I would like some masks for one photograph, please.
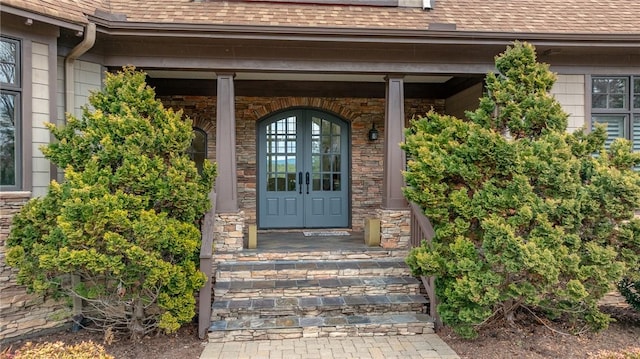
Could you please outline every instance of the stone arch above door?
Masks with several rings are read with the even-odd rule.
[[[281,98],[273,98],[269,104],[255,108],[253,111],[254,120],[258,120],[285,109],[297,107],[315,108],[324,111],[332,113],[347,121],[351,121],[357,116],[350,110],[345,108],[331,98],[320,98],[298,97],[285,97]]]

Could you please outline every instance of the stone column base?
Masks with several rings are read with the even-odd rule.
[[[216,217],[214,235],[214,256],[216,251],[242,251],[244,248],[244,236],[245,220],[244,211],[240,211],[233,213],[216,213]]]
[[[380,229],[381,234],[380,246],[384,248],[395,249],[410,249],[410,209],[396,210],[379,209],[377,211],[377,215],[381,222]]]

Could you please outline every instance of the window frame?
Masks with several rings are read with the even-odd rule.
[[[640,120],[640,106],[634,107],[634,96],[640,96],[640,93],[635,93],[635,81],[640,81],[640,75],[623,75],[617,74],[615,75],[591,75],[588,82],[589,114],[589,119],[591,124],[590,129],[593,129],[594,125],[598,122],[596,118],[600,116],[608,117],[611,116],[618,116],[623,117],[622,127],[623,137],[615,137],[618,138],[624,138],[632,142],[632,148],[640,148],[640,137],[634,139],[633,134],[634,120]],[[593,99],[595,94],[594,89],[594,81],[599,79],[626,79],[626,90],[624,94],[624,101],[627,107],[621,108],[595,108]],[[607,142],[613,141],[613,137],[611,140],[607,139]],[[607,92],[607,95],[611,94]]]
[[[23,91],[24,93],[23,82],[23,69],[22,65],[23,47],[22,41],[18,39],[2,35],[0,41],[7,42],[15,44],[16,51],[15,58],[15,82],[11,83],[0,81],[0,93],[15,96],[14,105],[14,136],[15,140],[14,145],[14,185],[0,185],[0,191],[19,191],[24,189],[24,165],[25,155],[23,147],[23,143],[24,119],[22,111]]]

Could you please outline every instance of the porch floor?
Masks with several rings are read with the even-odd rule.
[[[386,250],[380,247],[369,247],[364,243],[364,232],[355,232],[347,231],[350,235],[326,235],[334,230],[323,231],[319,230],[310,230],[310,232],[322,232],[322,235],[309,236],[305,236],[303,232],[307,231],[299,230],[301,231],[259,231],[257,235],[257,248],[252,250],[250,249],[245,249],[246,252],[279,252],[302,251],[330,251],[349,250],[347,251],[362,250],[372,251],[379,250]]]

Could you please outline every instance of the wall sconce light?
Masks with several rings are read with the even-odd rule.
[[[373,123],[371,128],[368,133],[368,138],[370,141],[374,141],[377,140],[379,135],[378,131],[375,127],[375,123]]]

